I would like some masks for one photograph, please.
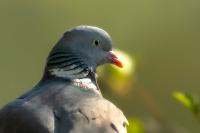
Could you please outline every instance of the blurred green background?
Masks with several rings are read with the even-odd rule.
[[[166,133],[198,133],[200,130],[199,124],[189,111],[176,101],[172,96],[172,92],[177,90],[182,91],[192,92],[200,95],[200,63],[199,59],[200,55],[200,0],[126,0],[122,1],[110,0],[103,0],[99,1],[89,0],[28,0],[0,0],[0,97],[0,106],[4,105],[8,102],[32,88],[38,81],[41,78],[46,58],[50,50],[59,38],[62,36],[63,32],[72,27],[83,24],[101,27],[107,31],[112,36],[114,47],[127,53],[133,61],[134,69],[130,75],[125,75],[122,79],[123,82],[121,86],[122,90],[115,90],[104,79],[117,80],[107,76],[112,75],[110,68],[106,65],[105,70],[99,80],[104,96],[120,107],[128,117],[133,124],[141,126],[145,129],[129,129],[129,133]]]

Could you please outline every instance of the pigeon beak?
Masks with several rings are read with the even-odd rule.
[[[108,54],[108,60],[113,64],[121,68],[123,68],[123,64],[122,63],[113,51],[109,51]]]

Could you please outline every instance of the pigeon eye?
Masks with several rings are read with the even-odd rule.
[[[100,45],[100,41],[98,40],[94,40],[94,42],[93,42],[95,46],[99,46]]]

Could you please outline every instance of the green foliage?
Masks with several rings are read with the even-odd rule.
[[[200,121],[199,113],[200,115],[200,108],[199,99],[190,93],[186,93],[177,91],[173,93],[174,98],[184,105],[185,107],[192,111],[192,112]]]
[[[145,131],[144,132],[144,127],[142,123],[139,119],[129,119],[129,126],[127,127],[128,133],[144,133]]]

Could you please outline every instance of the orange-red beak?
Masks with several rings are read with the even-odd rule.
[[[108,58],[111,62],[113,64],[121,68],[123,68],[123,64],[122,63],[117,56],[113,51],[109,51]]]

